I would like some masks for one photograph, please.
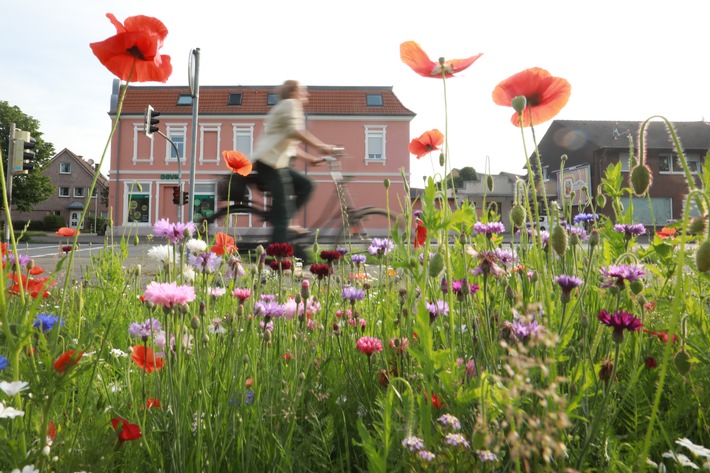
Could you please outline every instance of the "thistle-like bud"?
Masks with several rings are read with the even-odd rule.
[[[526,219],[526,215],[525,210],[522,205],[516,204],[511,211],[511,220],[515,227],[522,227],[525,223]]]
[[[696,261],[697,267],[699,272],[707,272],[710,268],[710,240],[705,240],[698,248],[696,252]]]
[[[562,154],[560,158],[562,164],[566,163],[568,159],[568,156],[566,154]]]
[[[197,316],[193,316],[190,322],[190,326],[193,330],[197,330],[199,329],[201,325],[201,321],[200,320]]]
[[[652,177],[651,172],[647,165],[643,164],[639,164],[632,169],[629,176],[630,183],[635,195],[638,196],[642,196],[646,194],[652,183]]]
[[[642,291],[644,286],[642,281],[637,279],[629,284],[630,291],[635,295],[638,295]]]
[[[444,167],[445,163],[445,157],[444,153],[440,153],[439,158],[439,163],[441,167]]]
[[[505,296],[509,303],[512,304],[514,303],[517,297],[514,289],[509,285],[507,285],[505,291]]]
[[[486,185],[489,192],[492,192],[494,188],[494,181],[492,176],[491,175],[487,175],[486,178]]]
[[[305,278],[302,282],[301,287],[301,292],[300,294],[303,299],[303,300],[307,300],[310,296],[310,281],[306,279]]]
[[[588,239],[588,244],[592,247],[596,246],[599,244],[600,240],[600,234],[598,229],[593,229],[590,233]]]
[[[568,245],[568,237],[567,233],[563,227],[557,224],[553,229],[550,235],[549,241],[551,246],[560,257],[565,253]]]
[[[258,245],[255,251],[258,258],[260,258],[265,252],[263,245]]]
[[[35,263],[33,259],[31,259],[27,262],[26,267],[26,269],[30,270],[34,268],[35,267]]]
[[[527,98],[524,96],[517,96],[512,99],[511,105],[518,114],[520,114],[523,112],[527,105]]]
[[[700,216],[692,219],[689,223],[688,232],[692,234],[703,234],[706,229],[706,216]]]
[[[390,185],[391,184],[390,179],[385,179],[384,181],[384,185],[385,189],[389,189]]]
[[[440,253],[435,253],[431,259],[429,263],[429,275],[434,278],[440,274],[444,267],[444,259]]]

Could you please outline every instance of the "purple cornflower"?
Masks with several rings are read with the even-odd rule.
[[[472,251],[471,254],[479,259],[480,263],[477,267],[470,271],[472,275],[487,275],[489,274],[495,277],[499,277],[505,275],[505,270],[497,265],[498,258],[495,252],[486,250],[479,253]]]
[[[517,256],[512,250],[500,248],[496,248],[494,251],[499,263],[506,267],[516,264],[518,260]]]
[[[626,224],[614,224],[614,230],[620,233],[624,233],[626,238],[629,239],[633,237],[645,234],[646,230],[643,224],[634,224],[630,225]]]
[[[586,230],[582,227],[578,226],[571,226],[566,228],[568,229],[570,236],[573,236],[578,238],[578,239],[582,241],[586,241],[588,239],[588,235]]]
[[[190,254],[188,258],[189,264],[204,273],[214,273],[222,261],[222,257],[210,251],[194,254]]]
[[[479,289],[478,284],[469,284],[466,278],[463,278],[459,280],[454,280],[451,285],[453,293],[463,295],[475,294]]]
[[[182,240],[186,237],[191,237],[196,230],[195,224],[192,222],[181,223],[183,222],[174,223],[170,223],[168,219],[160,219],[154,224],[153,231],[155,236],[161,238],[165,238],[174,244]]]
[[[584,224],[588,222],[593,222],[599,219],[599,215],[595,213],[594,214],[590,213],[580,213],[573,218],[573,222],[575,225],[580,223]]]
[[[426,307],[430,314],[430,322],[434,322],[439,316],[444,316],[448,315],[449,311],[449,307],[447,303],[443,300],[439,300],[435,302],[427,302]]]
[[[366,261],[366,255],[362,254],[354,254],[352,255],[351,256],[351,262],[357,266],[358,266],[365,263]]]
[[[459,419],[454,416],[450,414],[445,414],[438,418],[438,422],[447,427],[449,427],[454,430],[460,430],[461,426]]]
[[[61,319],[57,316],[49,314],[44,313],[40,313],[36,315],[33,325],[34,328],[39,328],[45,333],[50,331],[57,322],[61,328],[64,324],[64,319]]]
[[[142,323],[132,322],[129,327],[128,331],[129,335],[135,338],[141,339],[145,341],[150,337],[156,334],[162,330],[162,326],[158,319],[150,318]]]
[[[469,448],[469,443],[464,437],[464,436],[458,433],[447,433],[444,439],[444,443],[451,446],[460,446],[465,448]]]
[[[602,310],[597,316],[601,323],[613,328],[612,338],[617,343],[622,343],[624,334],[623,333],[624,330],[633,331],[637,331],[641,329],[643,325],[640,319],[625,311],[616,311],[612,314],[609,314],[606,310]]]
[[[352,286],[346,286],[342,289],[341,296],[342,298],[348,300],[352,305],[357,301],[364,299],[365,295],[365,291]]]
[[[424,443],[422,439],[418,437],[414,436],[408,436],[403,439],[402,442],[403,447],[413,452],[421,450],[424,448]]]
[[[473,227],[474,234],[484,234],[488,236],[494,233],[499,234],[505,232],[505,227],[503,223],[499,222],[490,222],[485,224],[481,222],[476,222]]]
[[[419,450],[417,453],[421,460],[428,462],[432,461],[435,459],[436,455],[433,453],[427,450]]]
[[[26,266],[32,259],[30,255],[20,254],[19,253],[18,258],[19,266]],[[14,253],[10,252],[3,257],[3,261],[4,260],[11,265],[15,266],[15,258]]]
[[[260,301],[255,303],[254,310],[255,314],[263,317],[272,319],[282,317],[285,313],[285,307],[277,302],[272,300],[273,301]]]
[[[611,265],[605,268],[600,268],[600,273],[608,279],[602,284],[601,288],[608,288],[616,286],[620,289],[624,289],[625,285],[625,281],[632,283],[643,277],[645,274],[644,270],[639,265],[625,265]]]
[[[480,450],[476,452],[480,461],[485,462],[495,461],[498,459],[497,455],[488,450]]]
[[[349,251],[347,248],[343,247],[340,247],[336,248],[336,252],[337,250],[339,254],[340,252],[341,257],[345,256]]]
[[[372,242],[368,248],[368,252],[373,255],[384,255],[390,252],[394,248],[394,244],[390,239],[384,238],[383,239],[377,238],[373,238]]]
[[[539,325],[537,321],[533,319],[533,321],[527,322],[516,320],[512,322],[512,331],[517,339],[523,342],[527,341],[531,335],[535,335],[539,331],[543,330],[545,328],[543,326]]]
[[[562,296],[561,298],[562,302],[569,302],[570,298],[571,291],[582,284],[583,281],[579,278],[574,276],[564,275],[557,276],[555,280],[560,287],[562,291]]]

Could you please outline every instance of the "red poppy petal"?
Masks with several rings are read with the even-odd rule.
[[[420,158],[424,156],[431,151],[419,141],[415,139],[409,145],[408,149],[410,153],[414,155],[418,158]]]
[[[423,50],[416,41],[408,41],[400,44],[400,57],[402,61],[417,73],[425,77],[439,77],[437,76],[432,76],[432,72],[438,65],[438,63],[434,63]]]
[[[478,59],[484,54],[482,53],[465,59],[454,59],[446,62],[451,65],[452,73],[457,73],[462,71],[466,69],[474,63]]]
[[[162,46],[162,41],[166,38],[168,31],[164,24],[156,18],[142,15],[131,16],[125,19],[125,29],[130,32],[149,32],[157,35],[161,42],[159,46]]]

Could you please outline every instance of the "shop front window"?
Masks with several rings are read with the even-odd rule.
[[[149,194],[129,194],[128,205],[127,222],[145,223],[149,223],[150,198]]]
[[[195,187],[193,214],[193,221],[197,223],[201,222],[203,218],[208,218],[214,215],[216,207],[216,190],[214,184],[197,184]]]

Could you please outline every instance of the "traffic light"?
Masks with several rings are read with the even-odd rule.
[[[173,186],[173,203],[176,205],[180,205],[180,187],[176,186]]]
[[[157,117],[161,114],[155,111],[151,105],[147,105],[144,116],[144,132],[148,137],[152,137],[153,133],[159,131],[158,127],[159,121],[156,117]]]
[[[36,145],[36,139],[30,135],[29,131],[25,131],[15,128],[13,138],[12,136],[13,146],[13,174],[26,174],[34,168],[35,153],[34,149]]]
[[[185,191],[183,193],[183,198],[182,202],[185,206],[186,205],[189,203],[189,192]]]

